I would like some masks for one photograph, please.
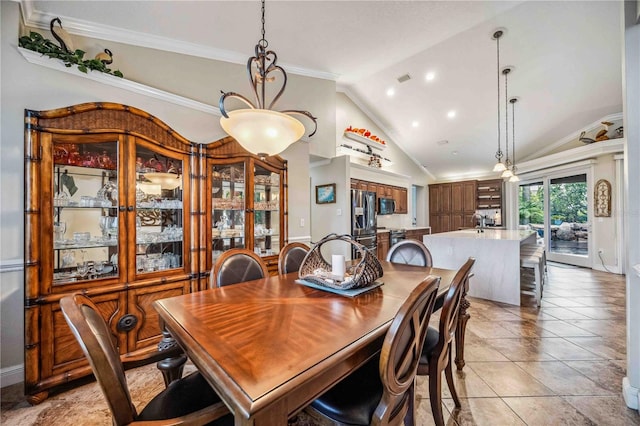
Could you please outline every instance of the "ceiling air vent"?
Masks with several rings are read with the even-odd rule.
[[[411,79],[411,76],[407,73],[397,78],[398,82],[401,83],[405,82]]]

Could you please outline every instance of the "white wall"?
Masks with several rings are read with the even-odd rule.
[[[349,169],[349,161],[347,156],[339,156],[328,160],[312,164],[310,171],[311,211],[312,233],[312,241],[316,242],[328,234],[334,232],[340,234],[350,234],[351,219]],[[327,204],[316,204],[315,187],[319,185],[333,184],[336,183],[336,202]]]
[[[625,219],[627,283],[626,295],[627,299],[627,375],[623,382],[623,395],[628,406],[640,410],[640,308],[640,249],[640,184],[640,115],[640,26],[638,20],[640,9],[640,2],[626,1],[624,5],[625,35],[624,70],[623,107],[625,123],[626,144],[625,149]]]
[[[358,128],[366,128],[386,141],[387,148],[380,152],[382,156],[390,159],[393,163],[379,170],[367,167],[363,168],[355,166],[350,168],[351,172],[350,178],[360,179],[374,182],[378,182],[407,188],[409,196],[408,205],[408,211],[411,212],[411,186],[415,185],[426,188],[427,184],[435,181],[423,168],[415,163],[408,155],[391,140],[389,136],[344,93],[337,93],[336,100],[336,146],[345,143],[354,145],[354,141],[344,138],[344,130],[350,126]],[[412,222],[411,214],[395,214],[387,216],[378,216],[378,225],[389,227],[410,227]],[[428,225],[428,191],[424,190],[419,198],[422,202],[418,207],[418,225],[423,226]],[[350,158],[351,162],[355,164],[361,163],[354,158]]]
[[[219,116],[188,108],[96,82],[75,74],[71,74],[28,63],[17,50],[20,14],[18,3],[2,1],[0,5],[1,16],[0,61],[1,88],[0,149],[0,237],[0,309],[2,326],[0,330],[0,379],[3,386],[22,380],[24,303],[23,265],[23,217],[24,109],[47,110],[81,103],[98,101],[122,103],[140,108],[161,119],[186,138],[198,142],[208,142],[220,139]],[[242,92],[250,90],[244,67],[207,60],[111,43],[98,49],[99,42],[78,40],[77,45],[94,54],[104,47],[111,47],[119,63],[112,66],[143,83],[152,81],[157,88],[216,105],[220,89]],[[310,142],[297,142],[281,155],[288,160],[289,174],[289,237],[307,242],[310,234],[309,177],[309,153],[327,155],[335,150],[335,82],[295,76],[291,76],[288,89],[283,96],[281,107],[294,107],[308,109],[319,117],[319,131]],[[301,228],[299,218],[304,218],[305,225]]]

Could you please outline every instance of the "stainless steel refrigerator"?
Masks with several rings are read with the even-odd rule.
[[[375,253],[377,249],[376,226],[376,193],[374,192],[351,189],[351,233],[354,239]],[[352,258],[360,257],[355,247],[352,253]]]

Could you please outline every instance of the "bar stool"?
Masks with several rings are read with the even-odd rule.
[[[547,270],[546,250],[544,246],[542,246],[534,244],[527,244],[521,246],[521,253],[523,253],[523,251],[528,254],[529,253],[534,253],[540,255],[542,258],[545,274]]]
[[[538,308],[541,304],[542,291],[543,291],[544,270],[543,255],[539,251],[523,250],[521,247],[520,262],[520,268],[533,269],[535,280],[535,291],[537,304]]]

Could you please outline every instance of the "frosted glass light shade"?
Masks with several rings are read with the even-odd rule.
[[[510,177],[509,182],[519,182],[520,180],[518,176],[514,174]]]
[[[223,129],[251,153],[270,156],[278,154],[285,150],[288,146],[300,139],[304,133],[305,129],[302,123],[296,119],[286,114],[275,111],[262,109],[240,109],[228,113],[229,118],[221,117],[220,122]]]
[[[493,172],[501,172],[505,170],[506,170],[506,166],[501,162],[497,162],[499,163],[496,163],[493,169]]]
[[[509,178],[513,176],[513,174],[511,170],[510,169],[506,169],[502,172],[501,177],[504,178]]]
[[[172,190],[182,185],[182,180],[180,175],[173,173],[152,172],[150,173],[144,173],[144,177],[148,180],[166,190]]]

